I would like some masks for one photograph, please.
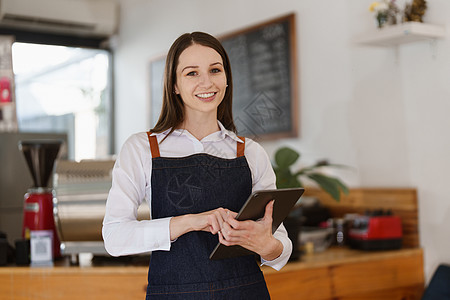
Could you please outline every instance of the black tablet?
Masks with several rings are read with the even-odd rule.
[[[264,216],[266,206],[271,200],[275,200],[273,212],[272,232],[273,234],[287,216],[293,207],[299,200],[304,191],[304,188],[288,188],[286,189],[266,190],[256,191],[251,194],[236,217],[236,219],[241,221],[246,220],[258,220]],[[229,258],[239,256],[255,254],[255,253],[242,247],[237,245],[233,246],[225,246],[219,242],[210,255],[210,259],[215,260]]]

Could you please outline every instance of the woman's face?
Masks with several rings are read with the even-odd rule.
[[[185,108],[186,116],[189,116],[191,112],[212,113],[217,117],[217,109],[219,105],[224,97],[227,85],[227,81],[222,59],[218,52],[211,48],[201,45],[195,44],[185,49],[180,55],[178,65],[176,71],[176,77],[175,92],[181,96]]]

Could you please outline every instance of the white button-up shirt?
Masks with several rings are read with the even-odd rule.
[[[137,210],[143,201],[147,201],[151,213],[151,184],[152,160],[148,138],[144,131],[133,135],[125,142],[116,160],[112,175],[112,186],[108,196],[102,231],[105,247],[109,254],[116,256],[144,253],[158,250],[169,251],[171,246],[169,227],[171,217],[156,219],[144,220],[137,221]],[[155,135],[159,143],[166,136],[165,140],[159,144],[159,148],[161,157],[183,157],[199,153],[204,153],[223,158],[231,159],[236,157],[236,143],[242,142],[234,133],[225,129],[219,121],[220,130],[209,135],[200,141],[186,130],[176,130],[168,136],[169,130]],[[252,174],[252,190],[275,189],[275,175],[268,157],[264,149],[256,142],[247,137],[245,145],[245,155]],[[283,244],[283,253],[273,261],[262,261],[262,263],[278,270],[286,264],[292,251],[292,244],[287,235],[285,228],[282,223],[273,236]]]

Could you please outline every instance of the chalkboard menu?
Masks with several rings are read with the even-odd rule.
[[[239,134],[256,139],[271,139],[285,137],[293,137],[297,136],[298,123],[297,118],[297,95],[295,23],[295,14],[290,15],[260,24],[232,33],[218,37],[225,49],[230,59],[233,79],[233,118]],[[161,108],[162,94],[162,85],[165,57],[160,57],[150,62],[149,70],[150,78],[151,116],[151,127],[155,126]]]
[[[233,79],[233,116],[239,134],[255,138],[276,138],[297,136],[297,108],[295,42],[295,14],[287,16],[245,29],[219,38],[228,54],[231,64]]]

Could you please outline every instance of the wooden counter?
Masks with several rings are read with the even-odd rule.
[[[352,250],[345,248],[334,248],[324,252],[303,256],[301,262],[289,263],[279,272],[264,266],[263,269],[272,299],[306,299],[311,300],[326,299],[353,300],[373,299],[406,300],[421,299],[424,287],[423,262],[423,250],[417,248],[378,252],[369,252]]]
[[[291,262],[278,272],[268,267],[262,267],[272,298],[281,300],[306,299],[310,300],[321,299],[359,300],[368,299],[388,299],[393,300],[420,299],[423,291],[424,280],[423,273],[423,255],[422,250],[417,248],[378,252],[367,252],[352,250],[345,248],[333,248],[324,252],[303,256],[300,262]],[[12,267],[0,267],[0,298],[15,300],[34,299],[62,299],[66,300],[77,299],[93,299],[97,300],[108,299],[145,299],[145,294],[147,274],[147,267],[143,266],[133,267],[128,266],[94,267],[57,266],[49,268]]]

